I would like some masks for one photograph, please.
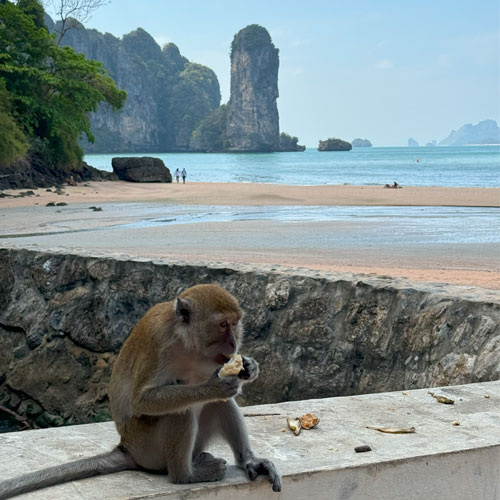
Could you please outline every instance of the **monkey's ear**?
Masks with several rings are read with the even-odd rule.
[[[178,316],[181,316],[184,323],[189,323],[190,321],[193,310],[192,304],[190,300],[186,298],[182,299],[177,296],[175,303],[175,311]]]

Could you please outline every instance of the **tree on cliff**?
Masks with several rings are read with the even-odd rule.
[[[10,97],[5,87],[5,82],[0,78],[0,164],[7,164],[23,157],[26,153],[28,149],[28,143],[27,139],[17,124],[12,115],[12,105]]]
[[[10,124],[9,134],[15,147],[11,147],[10,153],[3,155],[2,161],[5,166],[16,160],[23,151],[23,144],[29,143],[31,153],[41,157],[45,162],[58,167],[66,166],[77,167],[81,161],[83,152],[77,143],[81,135],[85,134],[89,140],[93,141],[88,114],[96,109],[100,102],[107,102],[115,109],[121,108],[126,98],[126,93],[118,89],[113,80],[105,74],[101,64],[87,59],[68,47],[60,48],[40,20],[37,9],[40,4],[37,0],[24,0],[16,5],[9,1],[0,2],[0,97],[0,120]]]

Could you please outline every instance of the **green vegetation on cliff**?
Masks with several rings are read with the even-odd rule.
[[[240,30],[233,40],[231,46],[231,55],[237,50],[247,51],[248,52],[272,45],[272,40],[267,30],[263,27],[256,24],[252,24]]]
[[[188,150],[192,134],[197,125],[215,109],[220,105],[220,92],[218,80],[214,72],[210,69],[202,65],[188,62],[179,74],[177,82],[172,86],[167,115],[172,125],[170,129],[172,143],[177,145],[177,149]]]
[[[96,140],[94,144],[82,143],[86,152],[187,151],[193,131],[200,121],[217,108],[220,102],[220,89],[216,75],[210,68],[191,62],[180,54],[178,47],[172,43],[166,44],[162,49],[150,34],[140,27],[120,38],[82,27],[77,30],[70,30],[62,41],[87,57],[101,62],[120,87],[127,91],[128,99],[120,113],[111,113],[108,106],[102,106],[92,118],[92,127]],[[59,24],[50,28],[57,33]]]
[[[58,47],[42,21],[43,8],[38,0],[24,0],[15,4],[9,1],[0,1],[0,119],[2,134],[1,161],[4,166],[11,164],[26,153],[28,143],[30,153],[41,158],[50,165],[69,168],[79,166],[83,153],[78,143],[81,135],[85,135],[90,142],[94,140],[90,127],[89,113],[95,111],[100,102],[106,102],[114,109],[120,109],[126,98],[126,93],[118,89],[115,83],[105,72],[101,64],[87,59],[68,47]]]
[[[227,105],[222,105],[216,109],[200,123],[194,131],[192,136],[190,145],[193,151],[208,152],[222,152],[226,150],[228,146],[228,142],[226,134],[226,130],[228,114],[228,109]]]
[[[0,164],[9,164],[23,157],[26,153],[28,149],[28,143],[27,139],[14,119],[12,115],[12,106],[10,96],[5,87],[5,82],[0,78]]]

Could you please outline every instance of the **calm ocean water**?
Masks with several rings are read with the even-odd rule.
[[[500,146],[470,146],[466,147],[389,147],[357,148],[348,152],[319,152],[312,147],[303,152],[293,153],[227,154],[171,153],[104,154],[84,156],[88,164],[103,170],[112,171],[111,159],[116,156],[153,156],[161,158],[172,173],[178,168],[188,170],[188,181],[207,182],[256,182],[291,185],[319,185],[328,184],[381,185],[395,181],[402,185],[425,186],[500,187]]]

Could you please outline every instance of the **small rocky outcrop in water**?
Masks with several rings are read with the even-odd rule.
[[[419,143],[413,138],[411,136],[408,140],[408,147],[419,147]]]
[[[246,313],[244,319],[246,334],[242,352],[256,358],[260,365],[260,377],[246,387],[241,402],[255,404],[496,380],[500,378],[500,296],[499,292],[467,287],[417,284],[401,279],[387,279],[341,273],[318,275],[312,272],[282,273],[208,266],[96,257],[0,248],[0,405],[34,425],[45,426],[110,419],[107,386],[114,358],[135,323],[154,303],[172,299],[185,289],[197,283],[218,283],[237,297]],[[0,410],[0,429],[3,421],[11,429],[19,425]]]
[[[334,138],[330,138],[323,141],[319,140],[318,151],[349,151],[352,149],[352,145],[348,142],[340,139]]]
[[[352,147],[372,147],[372,143],[367,139],[355,138],[357,139],[352,140],[351,143]]]
[[[279,150],[279,115],[276,101],[278,97],[278,82],[279,52],[272,42],[269,34],[266,29],[258,25],[251,25],[239,31],[235,36],[231,48],[231,95],[228,107],[228,119],[226,133],[228,144],[227,151],[242,152],[262,152]]]
[[[279,149],[277,149],[281,152],[300,152],[305,150],[306,146],[298,144],[298,138],[294,136],[293,137],[286,133],[282,132],[279,139]]]
[[[161,159],[152,157],[114,157],[112,161],[113,170],[120,180],[135,182],[155,182],[172,183],[172,176],[170,170],[166,167]]]

